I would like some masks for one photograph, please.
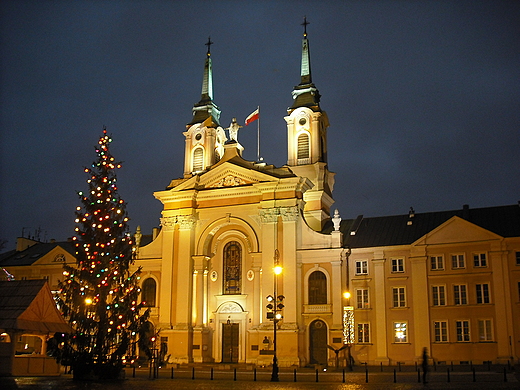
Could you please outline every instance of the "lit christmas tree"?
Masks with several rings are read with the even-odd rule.
[[[127,224],[128,220],[125,203],[120,197],[117,190],[115,169],[121,167],[121,162],[116,162],[109,149],[111,138],[104,129],[96,148],[97,158],[90,168],[84,168],[88,176],[88,193],[78,192],[83,206],[76,209],[76,236],[72,238],[76,246],[77,266],[64,265],[64,280],[59,283],[60,291],[59,298],[60,308],[74,330],[67,338],[58,358],[63,363],[72,365],[75,378],[107,379],[119,377],[124,363],[130,363],[135,354],[135,348],[141,326],[148,320],[149,310],[140,315],[142,304],[139,299],[140,291],[138,283],[140,268],[133,272],[129,269],[133,262],[133,244]]]

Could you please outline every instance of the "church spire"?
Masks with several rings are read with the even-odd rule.
[[[309,45],[307,37],[307,26],[309,23],[305,16],[302,24],[304,27],[304,37],[302,41],[302,49],[301,72],[301,81],[300,85],[304,85],[307,84],[312,83],[310,56]]]
[[[290,113],[295,109],[299,107],[308,107],[315,111],[320,111],[319,104],[321,97],[318,90],[312,82],[309,42],[307,36],[307,26],[309,23],[305,16],[302,24],[304,27],[304,31],[302,43],[301,72],[301,80],[299,85],[295,86],[292,93],[294,101],[293,105],[289,108],[288,112]]]
[[[213,43],[210,37],[208,37],[208,41],[205,45],[207,46],[207,52],[204,70],[201,95],[201,99],[193,108],[193,120],[187,125],[189,126],[196,123],[202,123],[206,120],[211,117],[212,122],[215,126],[219,126],[220,110],[213,101],[212,65],[211,54],[210,48]]]

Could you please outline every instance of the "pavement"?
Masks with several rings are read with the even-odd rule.
[[[428,373],[427,383],[423,383],[414,367],[403,367],[400,372],[398,367],[368,367],[368,375],[365,367],[356,367],[353,371],[345,370],[318,370],[307,368],[292,369],[282,368],[279,374],[280,382],[271,382],[271,370],[267,368],[256,368],[242,365],[214,365],[210,366],[194,365],[173,367],[160,368],[155,375],[147,368],[126,369],[126,379],[122,381],[106,382],[75,382],[70,374],[64,374],[59,377],[0,377],[0,390],[18,389],[101,390],[161,390],[170,389],[181,390],[185,389],[208,390],[260,390],[299,389],[312,390],[316,389],[331,390],[370,390],[389,389],[404,390],[427,389],[520,389],[520,367],[480,367],[449,367],[437,368]]]

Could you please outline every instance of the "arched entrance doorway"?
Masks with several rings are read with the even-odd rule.
[[[239,355],[239,324],[228,321],[228,322],[222,324],[222,363],[238,363]]]
[[[327,365],[327,327],[325,323],[321,320],[314,320],[310,325],[309,330],[310,360],[310,364],[318,364]]]
[[[215,360],[224,363],[235,363],[244,362],[246,352],[245,347],[246,343],[244,330],[246,325],[247,314],[239,303],[232,301],[226,301],[220,305],[217,310],[216,317],[217,330],[218,334],[215,340]],[[234,296],[241,299],[245,305],[245,300],[244,296]],[[230,296],[221,296],[222,300]]]

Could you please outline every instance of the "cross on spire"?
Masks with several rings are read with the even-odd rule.
[[[207,51],[207,55],[209,58],[210,54],[210,46],[214,43],[211,40],[210,36],[208,37],[208,41],[205,45],[208,47]]]
[[[311,24],[307,21],[306,16],[304,16],[304,21],[301,25],[305,26],[304,27],[304,37],[308,36],[307,35],[307,33],[306,28],[308,24]]]

